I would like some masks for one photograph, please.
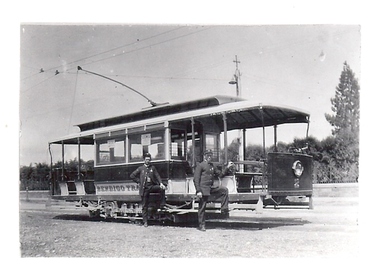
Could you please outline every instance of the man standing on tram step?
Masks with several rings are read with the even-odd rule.
[[[144,227],[148,227],[148,217],[149,193],[160,193],[161,200],[160,203],[160,208],[163,209],[165,205],[165,191],[166,185],[162,183],[161,178],[157,170],[151,163],[151,153],[144,153],[144,164],[136,169],[130,176],[132,180],[139,184],[139,194],[142,198],[142,209],[143,223]]]
[[[231,161],[228,165],[223,171],[221,171],[214,167],[212,162],[211,162],[213,154],[211,150],[206,150],[204,153],[204,161],[198,164],[195,170],[194,175],[194,183],[196,190],[196,194],[199,198],[198,219],[199,226],[197,229],[202,231],[206,231],[205,226],[205,218],[206,204],[208,203],[206,202],[221,198],[221,213],[228,217],[229,212],[228,205],[228,188],[220,186],[216,187],[213,187],[214,177],[217,176],[221,178],[228,174],[229,170],[234,165]]]

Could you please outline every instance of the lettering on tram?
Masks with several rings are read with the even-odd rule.
[[[139,190],[144,183],[136,183],[129,175],[144,164],[144,156],[149,152],[151,165],[155,167],[165,187],[165,206],[160,206],[160,193],[153,192],[149,196],[149,220],[188,221],[191,217],[196,219],[200,200],[194,185],[194,172],[197,165],[203,161],[203,152],[212,151],[211,161],[215,169],[222,171],[229,170],[223,177],[213,176],[213,187],[225,187],[228,191],[229,210],[251,210],[262,213],[268,201],[278,207],[284,198],[291,196],[305,197],[310,202],[308,208],[312,208],[312,157],[302,149],[286,152],[277,152],[277,126],[290,127],[301,124],[305,125],[306,137],[309,127],[309,113],[300,109],[281,106],[258,104],[238,97],[214,96],[202,99],[171,104],[156,105],[134,113],[79,124],[80,132],[50,141],[49,147],[53,159],[61,158],[61,167],[52,169],[52,178],[51,193],[53,199],[69,201],[89,210],[90,215],[108,218],[133,219],[141,219],[142,208]],[[260,160],[246,160],[246,149],[250,142],[246,131],[255,129],[262,132],[264,158]],[[206,215],[213,216],[228,217],[221,211],[221,199],[210,199],[206,207]],[[239,133],[239,154],[232,162],[228,149],[230,133],[235,133]],[[65,167],[65,153],[77,154],[78,165],[76,171]],[[270,152],[265,151],[265,132],[270,130],[274,132],[274,150]],[[88,160],[94,160],[93,169],[81,164],[83,151],[92,156]]]

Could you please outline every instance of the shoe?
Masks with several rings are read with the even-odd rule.
[[[148,227],[148,223],[146,222],[144,222],[143,226],[146,227]]]
[[[202,231],[206,231],[205,226],[199,226],[197,229],[197,230]]]
[[[221,211],[221,215],[222,213],[224,215],[229,214],[229,209],[222,209]]]
[[[229,218],[229,210],[227,209],[223,210],[221,210],[221,214],[223,218]]]

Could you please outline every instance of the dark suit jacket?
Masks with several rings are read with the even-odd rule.
[[[228,172],[228,169],[221,171],[214,167],[212,163],[208,163],[207,161],[202,161],[204,162],[199,163],[195,170],[194,175],[194,184],[196,189],[196,193],[201,192],[203,196],[209,196],[210,194],[211,187],[213,184],[214,179],[216,176],[221,178],[225,176]]]
[[[156,169],[152,164],[148,167],[144,165],[138,167],[130,176],[132,180],[139,184],[139,195],[142,196],[146,182],[147,176],[149,176],[152,181],[153,186],[154,185],[158,185],[163,182],[162,181],[160,176]]]

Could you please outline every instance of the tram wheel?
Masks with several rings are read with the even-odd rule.
[[[115,218],[117,215],[118,208],[117,207],[117,203],[114,201],[109,201],[111,202],[107,202],[105,208],[104,206],[105,216],[107,218]]]
[[[89,217],[92,218],[99,218],[100,216],[100,210],[98,209],[94,210],[89,210]]]

